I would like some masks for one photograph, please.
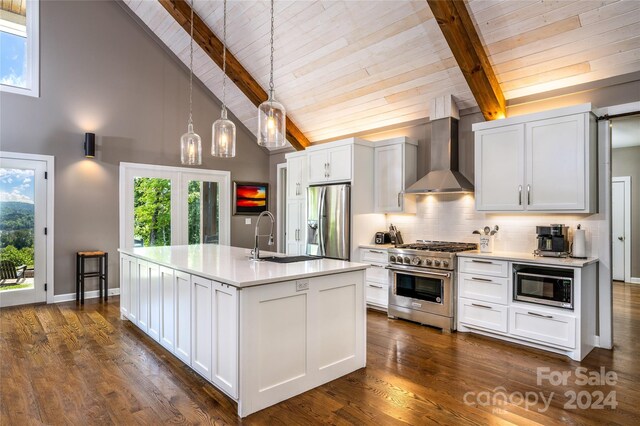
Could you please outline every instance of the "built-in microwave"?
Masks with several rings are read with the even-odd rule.
[[[555,268],[540,266],[513,264],[513,300],[544,305],[574,310],[574,271],[570,269]]]

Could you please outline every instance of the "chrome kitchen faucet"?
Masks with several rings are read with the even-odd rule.
[[[255,239],[254,248],[251,253],[252,255],[251,260],[255,261],[259,260],[259,249],[258,245],[260,237],[268,237],[268,245],[270,246],[274,244],[273,228],[275,223],[275,219],[272,213],[267,210],[261,212],[257,219],[255,227],[254,237]],[[260,221],[263,216],[269,216],[271,223],[270,234],[259,235],[259,227]]]

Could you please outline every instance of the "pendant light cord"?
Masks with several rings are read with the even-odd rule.
[[[190,34],[190,69],[189,92],[189,125],[193,125],[192,116],[192,91],[193,69],[193,43],[194,19],[193,0],[190,1],[191,5]]]
[[[226,76],[227,78],[226,71],[226,40],[227,18],[227,0],[224,0],[223,5],[224,5],[223,16],[223,84],[222,91],[223,89],[222,100],[222,113],[226,112]]]
[[[271,97],[274,88],[273,75],[273,71],[274,63],[273,59],[274,55],[274,0],[271,0],[271,25],[270,44],[271,48],[270,55],[270,83],[269,81],[270,97]]]

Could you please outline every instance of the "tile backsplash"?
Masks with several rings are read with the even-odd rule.
[[[401,231],[405,243],[419,239],[470,242],[478,242],[478,236],[471,234],[473,230],[498,225],[499,229],[495,241],[494,251],[506,251],[522,253],[531,253],[536,247],[536,233],[534,228],[538,225],[563,224],[570,227],[570,241],[578,224],[586,230],[587,242],[587,255],[597,257],[598,238],[602,221],[599,215],[579,214],[543,214],[521,213],[485,213],[475,211],[475,201],[472,194],[441,194],[437,195],[417,195],[416,215],[387,214],[387,226],[392,223]]]

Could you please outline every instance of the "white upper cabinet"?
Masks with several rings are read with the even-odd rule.
[[[415,212],[415,197],[404,198],[403,192],[407,187],[415,182],[417,178],[417,142],[403,137],[376,142],[374,153],[374,204],[376,213]]]
[[[590,103],[561,109],[474,125],[475,141],[475,174],[476,208],[481,211],[527,211],[546,212],[591,213],[596,211],[597,199],[596,127]]]
[[[287,155],[287,199],[304,199],[306,195],[307,179],[307,157],[305,152],[295,153]]]
[[[352,144],[334,146],[333,143],[331,147],[323,148],[321,146],[308,149],[308,183],[313,184],[333,182],[350,181],[352,178]]]
[[[537,121],[526,124],[526,153],[527,209],[544,211],[551,210],[582,210],[586,208],[585,201],[587,195],[585,183],[587,181],[585,147],[589,145],[585,135],[588,131],[588,114],[578,114],[569,116]]]
[[[492,129],[483,130],[475,132],[475,194],[477,209],[493,211],[513,211],[524,210],[523,198],[524,180],[524,123]]]

